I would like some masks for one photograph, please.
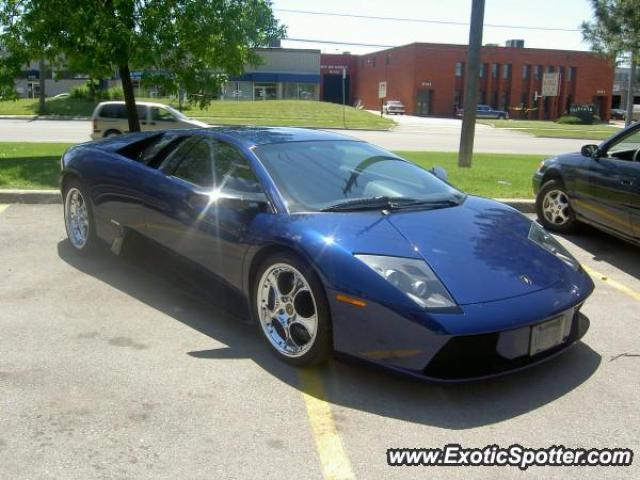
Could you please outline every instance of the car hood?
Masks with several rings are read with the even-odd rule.
[[[187,120],[183,120],[183,123],[187,124],[192,125],[195,127],[202,128],[207,128],[212,126],[206,123],[192,118],[188,118]]]
[[[451,293],[459,305],[493,301],[531,293],[549,287],[558,282],[570,282],[573,271],[563,262],[550,253],[528,239],[531,221],[514,209],[498,202],[469,196],[462,205],[438,210],[402,211],[392,213],[386,218],[409,244],[431,267]]]

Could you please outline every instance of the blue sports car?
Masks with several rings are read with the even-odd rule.
[[[410,375],[434,381],[458,381],[496,375],[535,364],[566,349],[585,334],[589,322],[579,309],[595,287],[578,262],[547,232],[514,209],[494,201],[464,194],[442,179],[442,171],[427,171],[381,148],[337,134],[305,129],[249,127],[167,131],[125,135],[74,146],[63,155],[61,183],[66,227],[70,243],[78,253],[91,252],[99,242],[107,242],[116,254],[132,231],[200,265],[243,295],[268,346],[282,359],[298,366],[320,363],[334,352],[377,364]]]

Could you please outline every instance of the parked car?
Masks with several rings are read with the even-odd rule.
[[[533,177],[533,187],[536,194],[536,207],[539,220],[545,228],[564,233],[573,232],[580,223],[587,223],[640,246],[640,124],[634,124],[599,145],[585,145],[580,152],[561,155],[544,161]]]
[[[383,105],[383,113],[389,115],[393,114],[397,114],[404,115],[405,113],[405,108],[404,104],[400,101],[396,100],[388,100]]]
[[[67,92],[63,93],[60,93],[52,97],[54,99],[58,99],[67,98],[71,95]]]
[[[74,146],[63,154],[61,186],[69,247],[81,254],[93,251],[102,240],[116,253],[134,232],[199,265],[242,294],[264,341],[279,358],[299,366],[323,361],[334,351],[425,380],[454,381],[497,375],[538,363],[568,348],[585,334],[589,321],[579,310],[595,286],[568,251],[541,227],[512,208],[492,200],[466,195],[441,179],[443,169],[428,171],[378,147],[337,134],[309,129],[232,127],[130,134]]]
[[[481,104],[476,106],[476,118],[483,118],[504,119],[508,119],[508,112],[501,110],[497,110],[488,105]],[[457,110],[456,114],[458,117],[462,117],[465,110],[461,108]]]
[[[620,120],[624,120],[626,117],[626,111],[625,109],[617,108],[612,108],[610,112],[611,116],[611,119]]]
[[[158,103],[144,102],[136,102],[138,114],[142,131],[187,128],[197,128],[208,127],[206,123],[190,118],[170,106]],[[128,120],[125,103],[121,100],[98,103],[91,117],[93,129],[91,136],[93,140],[129,132]]]

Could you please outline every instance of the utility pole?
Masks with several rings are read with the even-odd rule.
[[[472,7],[467,60],[464,83],[464,99],[463,106],[464,110],[463,114],[458,163],[458,167],[471,167],[475,129],[475,121],[477,102],[480,56],[482,42],[485,0],[473,0]]]
[[[630,66],[628,83],[627,94],[626,112],[625,119],[625,126],[629,126],[632,122],[633,117],[634,101],[634,93],[636,70],[636,61],[637,57],[635,52],[631,52]]]

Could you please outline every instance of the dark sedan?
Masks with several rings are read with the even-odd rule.
[[[533,178],[533,185],[536,195],[536,207],[539,220],[548,229],[564,233],[569,233],[575,230],[579,223],[586,223],[636,244],[640,245],[640,125],[633,125],[599,145],[585,145],[579,153],[569,153],[543,161]]]

